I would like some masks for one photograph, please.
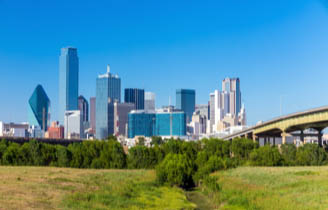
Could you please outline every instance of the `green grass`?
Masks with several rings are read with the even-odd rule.
[[[183,191],[180,189],[172,187],[158,186],[155,183],[155,172],[151,170],[89,170],[69,169],[45,167],[0,167],[0,209],[115,209],[195,209],[195,205],[188,201]]]
[[[328,209],[328,167],[278,167],[274,168],[268,167],[243,167],[213,174],[213,175],[219,177],[219,182],[223,189],[215,196],[216,200],[217,208],[224,209],[257,209],[270,210],[275,209],[279,210],[288,209],[292,210],[296,209],[299,210]]]

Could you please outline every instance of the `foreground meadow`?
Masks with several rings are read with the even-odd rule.
[[[155,172],[151,170],[100,170],[78,169],[43,167],[0,167],[0,209],[155,209],[194,209],[195,205],[187,201],[185,194],[181,189],[176,188],[155,186]]]
[[[226,171],[218,172],[212,175],[219,177],[219,182],[222,188],[220,192],[212,198],[212,202],[215,202],[217,207],[221,209],[257,209],[270,210],[274,209],[279,210],[285,209],[289,210],[299,210],[328,209],[328,167],[323,167],[242,167]]]

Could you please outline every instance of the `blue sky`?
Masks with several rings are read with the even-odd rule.
[[[241,77],[242,101],[245,103],[249,124],[253,124],[260,120],[266,120],[280,115],[280,102],[282,97],[283,110],[284,114],[328,104],[328,2],[323,0],[249,0],[181,1],[177,0],[103,1],[42,1],[0,0],[0,87],[1,93],[0,120],[7,122],[12,121],[18,122],[27,121],[27,105],[29,98],[37,84],[41,84],[51,100],[52,121],[57,118],[58,104],[58,58],[61,47],[70,46],[77,47],[80,60],[80,93],[87,98],[95,95],[95,82],[97,75],[105,72],[107,63],[111,64],[111,71],[118,74],[122,79],[122,86],[144,88],[157,94],[157,106],[168,104],[170,95],[175,103],[175,90],[179,88],[192,88],[196,90],[198,104],[207,103],[210,93],[221,87],[221,81],[226,77]]]

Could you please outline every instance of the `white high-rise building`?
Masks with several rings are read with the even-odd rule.
[[[145,92],[144,107],[145,111],[155,111],[155,99],[156,97],[155,93],[151,92]]]
[[[80,139],[84,138],[83,121],[80,110],[74,110],[72,111],[66,111],[65,114],[64,124],[65,126],[65,138],[68,139]]]

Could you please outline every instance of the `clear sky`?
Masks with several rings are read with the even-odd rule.
[[[260,120],[267,120],[280,114],[280,103],[282,98],[283,114],[320,106],[328,104],[328,2],[323,0],[223,0],[203,1],[155,0],[72,1],[64,0],[46,1],[0,0],[0,120],[7,122],[13,121],[18,122],[27,121],[27,112],[28,100],[37,84],[42,84],[51,101],[52,120],[57,119],[58,105],[58,61],[61,47],[70,46],[78,48],[80,63],[80,93],[87,98],[95,95],[96,76],[105,72],[107,63],[111,64],[111,71],[118,74],[122,79],[122,87],[144,88],[157,94],[156,106],[167,105],[170,97],[175,104],[175,90],[179,88],[192,88],[196,90],[198,104],[208,103],[210,93],[221,87],[221,81],[226,77],[239,77],[241,81],[242,100],[245,104],[249,124],[253,124]]]

